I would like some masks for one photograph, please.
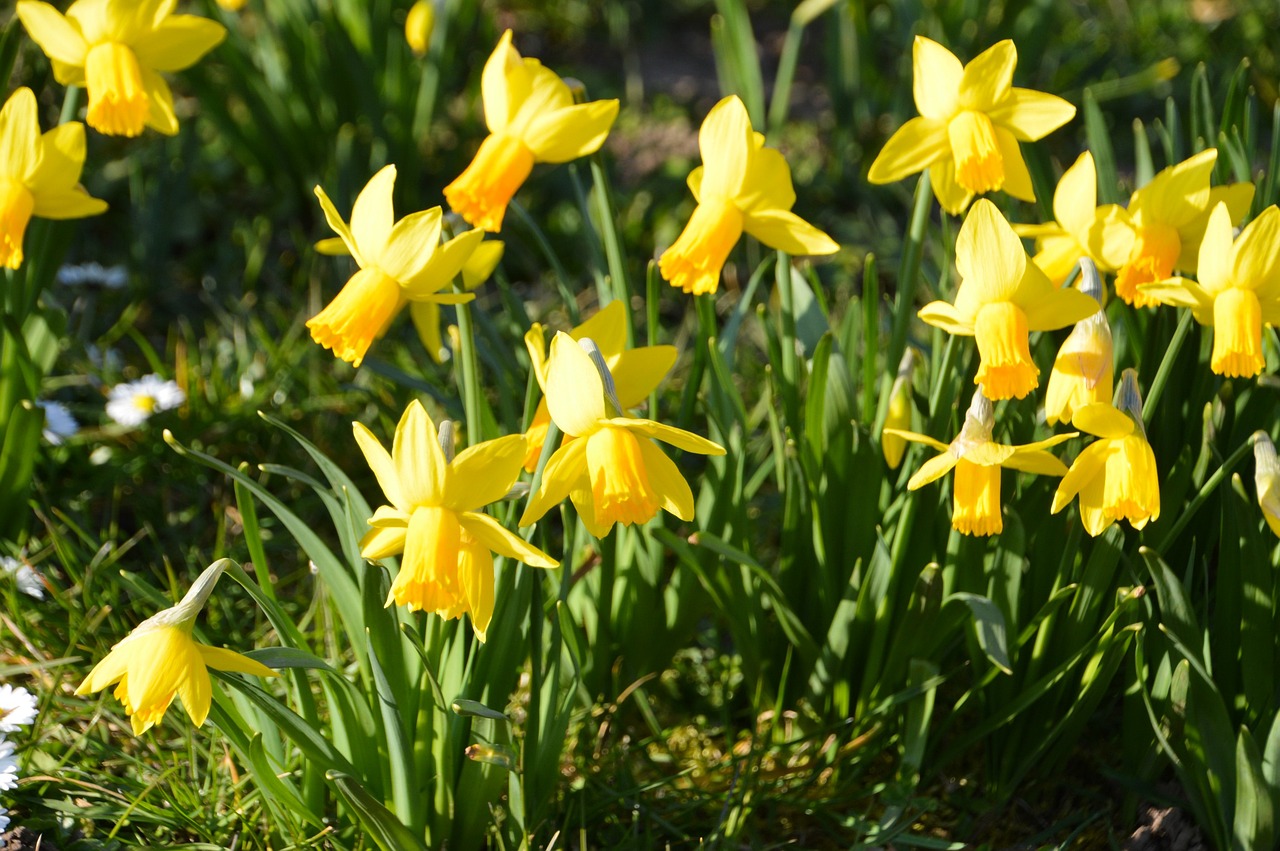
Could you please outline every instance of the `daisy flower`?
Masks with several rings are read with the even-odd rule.
[[[18,777],[18,766],[14,751],[14,744],[0,737],[0,791],[7,791],[16,788]]]
[[[45,420],[42,433],[45,440],[54,445],[60,445],[65,438],[74,436],[79,429],[79,425],[66,406],[58,402],[50,401],[40,401],[36,403],[44,412]]]
[[[37,701],[35,696],[24,688],[7,685],[0,685],[0,733],[16,732],[23,727],[31,725],[36,717],[36,709]]]
[[[177,407],[186,400],[185,394],[175,381],[161,379],[158,375],[150,374],[136,381],[118,385],[110,390],[106,407],[106,414],[118,424],[129,427],[135,427],[142,424],[154,414]]]
[[[44,599],[45,591],[43,581],[41,577],[29,563],[12,557],[5,556],[0,558],[0,570],[13,577],[19,591],[37,599]]]

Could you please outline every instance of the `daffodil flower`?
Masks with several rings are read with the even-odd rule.
[[[443,363],[447,352],[442,340],[440,304],[435,301],[415,301],[410,304],[411,318],[422,342],[430,357],[438,364]],[[480,243],[461,269],[461,277],[464,291],[469,292],[477,288],[490,277],[504,253],[504,243],[496,239]]]
[[[1091,404],[1108,402],[1113,396],[1113,342],[1109,323],[1104,312],[1099,310],[1076,324],[1057,354],[1047,385],[1045,396],[1046,421],[1051,426],[1060,421],[1070,423],[1074,411]],[[1079,289],[1102,304],[1102,283],[1096,267],[1086,256],[1078,259],[1082,271]]]
[[[1029,331],[1055,330],[1083,319],[1099,310],[1098,303],[1080,291],[1055,287],[1037,265],[1029,261],[1021,242],[991,201],[980,199],[968,213],[957,239],[955,263],[962,279],[953,304],[937,300],[923,307],[918,315],[926,322],[953,334],[975,336],[981,360],[975,381],[991,400],[1024,397],[1038,385],[1039,371],[1030,358]]]
[[[507,30],[485,65],[481,79],[484,114],[490,135],[484,140],[469,167],[443,191],[449,206],[472,226],[493,232],[500,231],[507,204],[529,175],[535,162],[563,163],[594,153],[603,143],[618,113],[619,101],[614,99],[575,104],[572,92],[560,77],[535,59],[521,57],[512,44],[512,31]]]
[[[1233,212],[1221,201],[1211,212],[1199,252],[1197,274],[1198,282],[1179,277],[1140,287],[1139,294],[1157,302],[1191,309],[1196,321],[1214,328],[1211,368],[1215,373],[1231,377],[1251,377],[1261,372],[1265,364],[1261,351],[1262,325],[1280,324],[1280,212],[1273,204],[1246,226],[1233,244]]]
[[[416,57],[424,57],[428,52],[434,27],[435,17],[434,0],[416,0],[407,13],[405,21],[405,40]]]
[[[622,301],[614,300],[568,333],[573,340],[590,339],[595,344],[612,376],[620,410],[628,411],[642,404],[657,387],[676,361],[677,352],[674,346],[662,345],[627,349],[626,306]],[[546,399],[544,395],[525,434],[528,445],[524,468],[529,472],[535,471],[551,420]],[[547,374],[545,330],[541,324],[535,322],[524,338],[536,380],[545,395]]]
[[[384,334],[393,319],[408,302],[422,301],[455,304],[473,300],[474,294],[442,292],[463,267],[483,238],[483,231],[469,230],[440,245],[442,210],[437,206],[394,221],[392,195],[396,174],[394,164],[381,169],[362,190],[355,201],[349,226],[341,217],[321,187],[314,188],[327,221],[360,268],[328,306],[306,323],[315,341],[358,368],[373,341]]]
[[[1170,278],[1176,270],[1196,268],[1209,214],[1219,202],[1225,202],[1232,222],[1239,222],[1248,212],[1255,188],[1248,182],[1210,189],[1209,181],[1217,156],[1217,149],[1208,149],[1164,170],[1132,195],[1123,220],[1133,233],[1130,253],[1118,271],[1115,283],[1116,292],[1124,301],[1137,307],[1150,307],[1157,303],[1153,294],[1138,287]]]
[[[192,65],[225,38],[226,28],[214,21],[196,16],[172,14],[177,0],[75,0],[64,15],[48,3],[37,0],[19,0],[16,12],[30,35],[51,60],[55,77],[63,86],[85,85],[88,95],[87,124],[103,134],[136,137],[148,126],[170,136],[178,131],[172,94],[159,72],[180,71]]]
[[[1100,438],[1085,448],[1076,459],[1056,491],[1051,512],[1057,514],[1079,494],[1081,520],[1086,531],[1092,536],[1098,536],[1117,520],[1125,519],[1136,529],[1142,529],[1149,521],[1158,519],[1160,512],[1159,482],[1154,454],[1146,438],[1141,412],[1142,404],[1135,370],[1125,369],[1114,405],[1104,403],[1089,405],[1075,411],[1072,425]]]
[[[407,407],[397,427],[390,454],[365,425],[352,423],[356,440],[390,504],[378,507],[368,522],[371,528],[360,543],[362,557],[373,561],[403,553],[386,605],[407,605],[411,611],[425,610],[450,620],[468,613],[476,636],[484,642],[494,608],[494,552],[534,567],[556,568],[558,562],[510,532],[480,509],[504,497],[518,478],[525,450],[523,435],[513,435],[479,443],[453,457],[452,423],[438,430],[421,404],[415,400]]]
[[[891,183],[928,168],[932,188],[943,209],[954,215],[962,214],[975,195],[1001,190],[1022,200],[1035,201],[1032,183],[1017,142],[1036,141],[1074,118],[1075,106],[1055,96],[1010,85],[1017,60],[1016,48],[1011,40],[1000,41],[965,66],[944,46],[918,35],[913,46],[913,91],[919,117],[911,119],[893,134],[872,164],[867,178],[874,184]]]
[[[231,562],[227,559],[221,559],[208,567],[178,604],[147,619],[113,647],[109,654],[95,666],[75,692],[79,695],[87,695],[117,683],[114,695],[123,705],[135,735],[140,735],[161,720],[175,696],[181,698],[184,709],[197,727],[204,723],[211,705],[211,681],[208,668],[274,678],[277,673],[260,663],[237,652],[196,643],[192,635],[195,618],[203,607],[221,574]]]
[[[948,445],[926,435],[895,429],[885,431],[908,441],[923,443],[939,450],[939,454],[925,462],[908,482],[908,490],[916,490],[954,470],[952,527],[962,534],[980,536],[999,534],[1003,529],[1000,495],[1000,469],[1004,467],[1034,474],[1060,476],[1067,472],[1066,466],[1046,449],[1074,437],[1076,433],[1059,434],[1045,440],[1021,446],[1012,446],[992,441],[994,418],[991,404],[980,389],[974,393],[960,434]]]
[[[1266,523],[1273,533],[1280,537],[1280,460],[1277,456],[1274,444],[1265,432],[1259,431],[1254,434],[1255,480],[1258,501]]]
[[[520,521],[521,527],[534,522],[568,495],[573,502],[586,529],[598,539],[607,535],[615,523],[631,524],[649,522],[661,508],[687,522],[695,516],[692,491],[674,463],[647,438],[657,439],[689,452],[722,456],[725,450],[716,443],[683,430],[648,420],[625,416],[613,387],[613,381],[598,348],[588,339],[577,341],[564,332],[558,332],[551,344],[545,379],[546,398],[551,418],[565,435],[575,437],[558,448],[544,467],[540,487],[532,497]]]
[[[912,374],[915,363],[915,349],[907,347],[901,359],[890,393],[889,405],[881,435],[881,446],[883,455],[889,468],[896,470],[901,463],[908,442],[899,434],[911,426],[912,404]]]
[[[658,259],[663,278],[687,293],[701,294],[716,292],[724,262],[744,231],[769,246],[794,255],[827,255],[840,249],[829,236],[790,211],[796,199],[788,165],[779,150],[764,147],[764,137],[753,130],[745,105],[735,94],[723,99],[706,115],[698,136],[703,163],[690,174],[687,183],[698,204],[681,235]]]
[[[65,123],[45,133],[40,134],[35,96],[29,88],[21,87],[13,93],[0,111],[0,265],[17,270],[24,260],[23,243],[26,229],[32,216],[54,219],[70,219],[99,214],[107,209],[107,203],[90,196],[79,183],[85,157],[85,137],[83,125],[77,122]]]
[[[1036,239],[1037,254],[1032,258],[1055,285],[1061,286],[1081,258],[1088,258],[1100,271],[1113,272],[1129,257],[1134,237],[1123,208],[1117,205],[1097,206],[1097,181],[1095,164],[1091,153],[1086,150],[1062,176],[1054,193],[1053,206],[1055,221],[1039,225],[1012,225],[1018,236]]]

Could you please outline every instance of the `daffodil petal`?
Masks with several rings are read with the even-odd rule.
[[[83,66],[88,52],[88,45],[78,27],[49,3],[32,0],[21,0],[16,7],[16,12],[30,36],[47,56],[59,63],[72,66]]]
[[[55,127],[41,136],[38,145],[38,162],[30,173],[29,184],[42,189],[68,190],[76,188],[85,161],[86,149],[84,125],[78,122],[68,122]]]
[[[0,110],[0,162],[6,175],[12,175],[21,181],[37,169],[40,159],[40,137],[35,96],[31,89],[23,87],[15,91]],[[82,139],[80,165],[83,165],[83,130],[80,131]]]
[[[1062,176],[1059,181],[1053,197],[1053,209],[1055,218],[1067,232],[1079,239],[1087,233],[1094,220],[1097,204],[1096,169],[1091,152],[1085,151]]]
[[[892,183],[930,167],[950,154],[950,145],[945,122],[917,116],[906,122],[890,137],[873,162],[868,172],[867,179],[874,184]]]
[[[394,218],[392,196],[396,175],[396,167],[388,164],[378,171],[369,181],[356,198],[351,215],[351,232],[363,255],[372,263],[377,263],[384,254],[392,229]]]
[[[958,98],[962,108],[989,113],[1010,94],[1013,73],[1017,59],[1016,49],[1012,40],[1005,39],[990,47],[966,65],[960,82]]]
[[[1214,295],[1207,291],[1194,281],[1184,278],[1177,277],[1151,284],[1138,287],[1139,292],[1165,305],[1191,309],[1196,319],[1202,324],[1208,325],[1212,323]]]
[[[177,134],[179,125],[174,108],[172,92],[167,82],[156,72],[149,68],[142,68],[143,88],[149,100],[150,108],[145,125],[162,134],[172,136]]]
[[[912,442],[921,443],[929,446],[940,451],[947,452],[950,448],[948,444],[926,435],[906,430],[891,428],[884,428],[883,434],[893,435]]]
[[[918,315],[926,323],[942,329],[950,334],[957,335],[972,336],[974,332],[974,322],[973,317],[967,317],[960,314],[952,304],[942,301],[935,301],[928,304],[919,311]]]
[[[1180,228],[1190,223],[1207,207],[1210,191],[1210,176],[1217,159],[1217,150],[1210,148],[1158,173],[1147,185],[1135,192],[1129,206],[1131,217],[1141,214],[1143,221],[1150,220],[1164,223],[1174,228]]]
[[[1210,213],[1202,240],[1202,249],[1199,254],[1197,268],[1199,286],[1209,293],[1217,293],[1230,286],[1233,279],[1233,259],[1232,254],[1233,228],[1229,211],[1225,204],[1219,203]]]
[[[753,129],[745,106],[736,95],[729,95],[716,104],[703,121],[699,134],[699,145],[703,161],[703,175],[700,192],[707,197],[731,199],[737,196],[747,171],[749,157],[753,147]]]
[[[687,185],[696,202],[701,202],[701,186],[704,173],[704,166],[699,165],[691,171],[686,180]]]
[[[1102,470],[1109,447],[1106,441],[1098,441],[1091,444],[1083,450],[1073,463],[1056,490],[1050,513],[1056,514],[1068,505],[1086,485],[1093,481]]]
[[[987,441],[976,445],[967,446],[960,458],[972,464],[985,467],[1001,465],[1014,454],[1015,450],[1013,446]]]
[[[559,566],[559,562],[503,527],[493,518],[485,514],[477,512],[466,512],[459,515],[459,523],[469,533],[492,551],[508,558],[517,560],[531,567],[544,568],[554,568]]]
[[[391,456],[368,428],[361,423],[353,422],[353,432],[357,443],[388,501],[394,506],[402,511],[410,511],[411,505],[404,499],[400,486],[399,476]]]
[[[314,190],[326,219],[327,223],[330,227],[346,245],[349,253],[356,261],[359,266],[363,268],[366,264],[353,235],[349,227],[340,215],[322,187],[317,185]]]
[[[405,504],[401,505],[392,501],[393,505],[409,512],[414,505],[439,505],[445,491],[446,463],[434,422],[418,400],[413,400],[407,407],[396,429],[392,455],[397,478]]]
[[[412,301],[409,306],[412,320],[420,339],[432,360],[438,364],[443,363],[443,357],[444,345],[441,332],[441,317],[439,304],[432,301]]]
[[[407,537],[407,524],[403,526],[371,528],[361,539],[359,543],[361,557],[372,561],[376,561],[403,553]]]
[[[228,649],[196,644],[197,649],[207,667],[222,671],[248,674],[264,677],[273,677],[278,676],[277,672],[259,662],[240,653]]]
[[[675,346],[659,345],[623,351],[611,368],[619,402],[624,409],[632,408],[643,403],[662,381],[675,363],[677,352]]]
[[[922,36],[916,36],[913,43],[913,94],[917,109],[923,118],[945,121],[957,111],[960,82],[963,75],[963,66],[959,59],[941,44]]]
[[[1002,463],[1003,467],[1029,473],[1041,475],[1064,476],[1068,471],[1066,465],[1054,455],[1040,449],[1033,449],[1026,447],[1016,447],[1016,452]]]
[[[586,440],[573,440],[564,444],[553,453],[544,468],[539,488],[532,496],[517,525],[524,527],[536,521],[552,508],[562,502],[587,477]]]
[[[915,490],[935,481],[950,472],[955,466],[958,459],[948,450],[925,461],[908,482],[908,490]]]
[[[140,64],[158,71],[169,72],[179,71],[189,67],[224,40],[227,31],[223,25],[210,19],[192,15],[174,15],[164,19],[162,23],[153,29],[143,30],[131,45]]]
[[[641,440],[638,444],[650,485],[660,501],[663,509],[684,521],[689,521],[694,518],[695,502],[690,486],[675,464],[661,449],[650,442]]]
[[[603,381],[591,359],[575,340],[563,332],[558,332],[552,341],[550,358],[547,366],[546,398],[552,419],[564,434],[579,436],[589,434],[606,415]]]
[[[438,292],[459,276],[483,242],[485,231],[474,228],[457,235],[434,250],[421,268],[400,281],[409,300],[419,300],[429,296],[438,303],[464,303],[474,299],[474,293],[444,293]]]
[[[519,476],[527,449],[527,441],[522,433],[483,442],[467,449],[458,454],[449,467],[443,501],[445,505],[459,512],[474,511],[499,500],[507,493]]]
[[[743,181],[742,188],[734,202],[739,209],[748,214],[758,210],[790,210],[796,199],[789,166],[781,152],[772,148],[761,148],[751,153],[747,173]]]
[[[1136,237],[1131,220],[1126,210],[1118,205],[1108,205],[1096,209],[1095,219],[1088,231],[1086,246],[1091,255],[1102,271],[1113,271],[1123,266],[1131,255],[1134,241]]]
[[[981,302],[1010,301],[1021,282],[1027,266],[1026,252],[1017,236],[993,203],[985,199],[978,199],[968,213],[957,237],[955,262],[965,286],[974,287]]]
[[[1074,413],[1072,424],[1081,430],[1105,439],[1118,439],[1126,436],[1134,431],[1134,422],[1128,415],[1108,403],[1094,403],[1080,408]]]
[[[537,161],[549,163],[563,163],[594,153],[601,147],[616,119],[619,109],[619,100],[609,99],[568,106],[541,114],[532,121],[522,136],[524,143],[532,150]]]
[[[405,216],[391,227],[384,248],[375,263],[386,275],[399,282],[408,281],[421,272],[439,247],[442,218],[442,210],[439,206]]]
[[[1233,262],[1232,277],[1237,285],[1272,293],[1280,287],[1280,259],[1280,209],[1273,205],[1268,207],[1246,226],[1236,241],[1230,254]],[[1223,203],[1218,209],[1227,209]]]
[[[759,209],[744,214],[743,229],[764,244],[795,256],[824,255],[839,252],[840,246],[824,232],[788,210],[774,209]]]
[[[958,184],[955,174],[955,165],[948,147],[944,152],[944,158],[929,167],[930,180],[933,193],[942,209],[951,215],[956,216],[962,215],[974,196],[972,192]]]
[[[725,449],[715,442],[679,428],[649,420],[630,418],[615,418],[606,420],[604,424],[625,428],[669,444],[685,451],[705,455],[718,456],[726,454]]]
[[[1003,160],[1004,176],[1003,191],[1016,198],[1034,203],[1035,197],[1031,179],[1017,140],[1012,133],[1000,126],[995,126],[995,133],[997,144]]]
[[[184,708],[196,728],[202,726],[207,717],[211,705],[212,691],[211,679],[205,666],[187,669],[177,684],[176,690]]]
[[[491,133],[501,133],[506,129],[519,107],[527,98],[531,89],[531,81],[520,55],[512,45],[512,32],[509,28],[502,35],[499,42],[485,64],[481,81],[483,105],[486,124]]]
[[[1027,319],[1028,330],[1035,331],[1055,330],[1076,323],[1096,313],[1100,308],[1098,302],[1078,289],[1054,287],[1039,269],[1033,265],[1033,269],[1028,269],[1044,281],[1042,287],[1036,287],[1044,293],[1020,301]]]
[[[103,213],[109,208],[106,202],[91,196],[82,187],[63,190],[51,190],[36,194],[33,210],[33,214],[45,218],[59,220],[80,218]]]
[[[987,112],[994,124],[1008,128],[1019,141],[1036,141],[1064,125],[1074,118],[1076,111],[1075,106],[1063,99],[1054,95],[1033,90],[1013,87],[1002,101]]]
[[[620,300],[614,300],[597,311],[593,315],[569,332],[570,337],[577,341],[588,337],[594,342],[607,362],[611,362],[624,353],[627,339],[626,320],[627,312],[625,303]]]

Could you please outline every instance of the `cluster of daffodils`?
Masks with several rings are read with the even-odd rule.
[[[1097,173],[1087,151],[1063,175],[1053,197],[1054,222],[1011,226],[992,202],[974,197],[999,190],[1029,202],[1035,198],[1017,142],[1036,140],[1072,119],[1075,108],[1053,96],[1011,86],[1017,56],[1012,42],[1002,41],[965,66],[937,43],[918,36],[914,46],[915,98],[920,115],[895,132],[870,168],[871,182],[886,183],[926,169],[943,210],[956,215],[968,212],[954,247],[960,284],[952,302],[936,301],[920,310],[921,319],[949,333],[975,337],[979,356],[974,399],[960,433],[949,445],[910,431],[910,352],[891,391],[881,449],[892,468],[900,463],[905,441],[923,442],[942,451],[912,475],[907,486],[914,490],[955,469],[953,528],[966,535],[1000,533],[999,466],[1062,477],[1051,508],[1055,514],[1078,497],[1082,526],[1094,537],[1120,519],[1139,529],[1160,516],[1157,463],[1146,435],[1136,371],[1126,368],[1113,398],[1113,349],[1101,273],[1113,273],[1115,294],[1134,308],[1168,305],[1190,309],[1197,322],[1214,328],[1211,370],[1229,378],[1252,378],[1263,371],[1262,326],[1280,321],[1280,212],[1269,206],[1235,235],[1253,200],[1252,184],[1209,185],[1218,152],[1210,148],[1167,168],[1134,193],[1126,206],[1097,204]],[[1043,402],[1047,424],[1067,423],[1099,438],[1081,451],[1069,469],[1044,449],[1078,435],[1076,431],[1020,448],[994,442],[991,400],[1024,399],[1040,385],[1040,371],[1030,356],[1029,332],[1062,329],[1074,325],[1055,358]],[[1280,535],[1279,467],[1269,438],[1257,437],[1258,495],[1268,522]],[[1035,239],[1037,252],[1029,258],[1018,236]],[[1077,285],[1066,286],[1074,269],[1082,270]]]
[[[37,716],[37,701],[35,696],[23,688],[16,688],[7,684],[0,684],[0,792],[6,792],[16,788],[18,781],[18,768],[14,743],[8,739],[9,735],[18,732],[24,728],[33,724]],[[0,804],[0,831],[6,830],[10,820],[7,808]]]

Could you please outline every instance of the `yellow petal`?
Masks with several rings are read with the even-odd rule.
[[[896,436],[912,442],[921,443],[929,446],[940,451],[946,452],[950,450],[949,445],[929,436],[907,430],[891,428],[886,428],[882,433]]]
[[[772,148],[761,148],[754,151],[749,158],[748,169],[737,197],[733,199],[736,206],[748,214],[757,210],[790,210],[796,199],[789,166],[781,152]]]
[[[429,254],[424,265],[415,271],[409,267],[407,276],[402,282],[407,298],[416,301],[429,298],[439,303],[464,303],[475,298],[473,293],[445,293],[439,292],[456,278],[474,257],[477,250],[483,246],[484,230],[474,229],[463,232],[449,240]]]
[[[1125,437],[1134,431],[1134,422],[1129,416],[1107,402],[1085,406],[1078,410],[1073,418],[1073,426],[1101,438],[1108,439],[1117,439]]]
[[[409,281],[421,272],[439,248],[442,218],[442,210],[439,206],[405,216],[390,228],[384,247],[380,254],[376,255],[366,248],[366,255],[389,276],[399,282]],[[445,279],[440,286],[448,283],[450,279]]]
[[[532,121],[522,135],[523,141],[533,152],[537,162],[562,163],[595,153],[604,142],[618,114],[619,100],[611,99],[568,106],[540,115]]]
[[[1013,71],[1017,60],[1016,48],[1011,40],[1006,39],[990,47],[965,66],[959,87],[958,98],[961,108],[989,112],[1010,94]]]
[[[98,691],[113,684],[126,674],[131,654],[128,648],[123,648],[118,644],[103,659],[96,664],[85,679],[77,688],[75,694],[83,696]]]
[[[704,167],[701,164],[692,170],[688,176],[686,182],[696,202],[701,202],[701,185],[704,172]]]
[[[352,212],[350,229],[355,241],[360,247],[361,255],[372,264],[377,264],[383,255],[391,233],[394,219],[392,196],[396,175],[395,165],[386,165],[375,174],[357,196]]]
[[[352,422],[355,439],[377,481],[388,501],[402,511],[411,511],[411,504],[405,501],[400,486],[399,476],[391,456],[367,427],[358,422]]]
[[[532,83],[520,55],[512,45],[512,31],[508,29],[504,33],[485,65],[482,74],[482,98],[486,123],[491,133],[500,133],[505,130],[523,102],[529,95]]]
[[[841,247],[824,232],[789,211],[777,209],[753,211],[744,216],[744,230],[764,244],[794,256],[825,255],[836,253]]]
[[[996,126],[995,135],[1003,163],[1004,174],[1003,191],[1016,198],[1034,203],[1035,197],[1031,179],[1017,141],[1009,131],[1002,127]]]
[[[1231,253],[1233,263],[1231,276],[1236,286],[1256,289],[1265,294],[1280,291],[1280,253],[1280,211],[1274,204],[1268,207],[1246,226],[1234,244]],[[1225,203],[1218,208],[1225,209]]]
[[[92,197],[82,188],[48,191],[34,195],[33,215],[57,220],[74,219],[101,214],[108,209],[106,202]]]
[[[1261,308],[1256,294],[1249,289],[1229,288],[1217,295],[1214,301],[1214,329],[1211,368],[1214,373],[1230,377],[1252,377],[1261,372],[1265,365],[1262,355],[1262,323]]]
[[[503,527],[493,518],[485,514],[477,512],[468,512],[459,515],[459,521],[463,528],[492,551],[509,558],[517,560],[531,567],[546,568],[554,568],[559,566],[559,562]]]
[[[373,561],[379,560],[403,553],[407,536],[407,525],[372,528],[362,537],[359,543],[361,557]]]
[[[508,492],[519,476],[526,452],[526,440],[521,433],[483,442],[467,449],[458,454],[450,465],[446,481],[443,504],[459,512],[472,511],[499,500]]]
[[[339,214],[322,187],[317,185],[314,189],[327,222],[330,227],[346,245],[348,252],[362,269],[367,265],[357,245],[349,227]]]
[[[948,450],[926,461],[908,481],[908,490],[915,490],[935,481],[950,472],[956,466],[957,458]]]
[[[441,320],[439,303],[431,301],[412,301],[410,305],[410,312],[413,323],[423,345],[434,362],[441,365],[444,361],[444,354],[445,350],[441,333]]]
[[[1118,205],[1106,205],[1095,210],[1095,219],[1089,230],[1085,246],[1101,271],[1116,271],[1130,258],[1136,236],[1131,220],[1126,210]]]
[[[944,158],[929,167],[930,181],[933,192],[943,210],[952,215],[957,216],[962,215],[974,197],[974,193],[959,184],[956,178],[956,168],[948,147],[944,152]]]
[[[745,105],[736,95],[729,95],[716,104],[705,118],[699,132],[699,145],[703,162],[702,195],[711,198],[732,199],[737,195],[747,172],[748,158],[753,148],[753,131]]]
[[[1003,467],[1029,473],[1041,475],[1063,476],[1069,471],[1061,460],[1049,453],[1039,449],[1034,449],[1027,447],[1016,447],[1017,451],[1002,463]]]
[[[392,455],[404,505],[392,503],[406,512],[417,505],[440,505],[445,490],[446,464],[435,425],[419,401],[413,400],[406,409],[396,429]]]
[[[866,178],[873,184],[882,184],[894,182],[905,177],[922,171],[945,158],[949,158],[950,148],[946,122],[920,117],[909,119],[890,137],[871,165]]]
[[[522,62],[530,82],[528,95],[518,106],[505,132],[520,139],[525,140],[533,124],[551,114],[572,106],[574,101],[572,92],[560,77],[535,58],[523,58]]]
[[[1104,440],[1094,442],[1084,449],[1073,463],[1056,490],[1050,513],[1055,515],[1074,499],[1081,489],[1097,477],[1102,470],[1106,457],[1110,450],[1109,441]]]
[[[156,28],[144,31],[130,43],[141,64],[157,71],[168,72],[179,71],[191,66],[207,53],[223,41],[226,35],[226,27],[212,20],[194,15],[175,15],[167,18]]]
[[[31,164],[35,167],[29,172],[28,184],[37,195],[46,191],[66,191],[75,189],[83,193],[83,188],[78,186],[86,151],[84,126],[78,122],[69,122],[57,126],[40,136],[37,144],[38,161]],[[0,124],[3,124],[3,113],[0,111]],[[0,128],[0,135],[4,134],[4,130]]]
[[[943,46],[923,36],[916,36],[913,43],[913,96],[921,117],[945,122],[956,111],[960,84],[963,74],[963,67],[958,58]]]
[[[33,0],[20,0],[16,7],[16,12],[30,36],[51,59],[63,64],[73,66],[84,66],[88,46],[78,27],[50,4]]]
[[[469,257],[463,264],[461,272],[463,279],[463,287],[468,290],[474,289],[490,278],[505,252],[505,244],[499,240],[492,240],[478,244]]]
[[[5,175],[19,182],[26,182],[27,177],[37,170],[40,158],[40,136],[35,95],[29,88],[21,87],[10,96],[0,111],[0,167]],[[83,165],[83,131],[81,130],[81,149],[80,164]]]
[[[949,334],[971,336],[974,332],[974,317],[962,316],[953,305],[943,301],[935,301],[928,304],[919,311],[918,315],[926,323],[942,329]]]
[[[523,527],[540,519],[546,512],[560,503],[575,489],[582,486],[586,479],[586,440],[572,440],[564,444],[554,452],[545,467],[539,488],[532,496],[518,524]]]
[[[1015,447],[988,441],[964,446],[962,453],[959,448],[953,451],[960,453],[959,458],[970,464],[987,467],[992,466],[999,466],[1015,454]]]
[[[460,542],[460,551],[457,569],[459,582],[465,599],[465,606],[477,639],[482,643],[486,640],[488,627],[491,621],[494,607],[494,565],[491,550],[464,529]]]
[[[590,434],[607,415],[606,411],[602,379],[594,363],[577,342],[563,332],[558,332],[551,344],[547,374],[546,399],[553,422],[567,435],[580,436]]]
[[[142,82],[150,105],[145,125],[165,135],[173,136],[177,134],[179,126],[174,108],[173,96],[168,83],[156,72],[148,68],[142,68]]]
[[[196,644],[198,651],[207,667],[222,671],[249,674],[264,677],[274,677],[278,676],[277,672],[257,661],[240,653],[228,649]]]
[[[1160,172],[1146,186],[1134,193],[1129,206],[1130,215],[1141,220],[1142,225],[1151,221],[1160,222],[1174,228],[1179,228],[1193,221],[1207,207],[1210,191],[1210,176],[1217,159],[1217,150],[1210,148]]]
[[[651,442],[642,440],[638,445],[652,489],[659,499],[662,509],[685,521],[690,521],[694,518],[695,502],[690,486],[673,461]]]
[[[726,454],[724,448],[712,441],[676,427],[648,420],[633,418],[615,418],[605,421],[605,424],[630,430],[664,442],[686,451],[699,454],[717,456]]]
[[[1079,261],[1086,253],[1083,247],[1073,236],[1060,232],[1060,235],[1044,237],[1039,241],[1039,251],[1031,260],[1041,270],[1054,286],[1060,287],[1071,273]]]
[[[1210,294],[1220,292],[1232,285],[1233,280],[1242,280],[1233,274],[1233,228],[1229,210],[1225,204],[1219,202],[1211,212],[1205,228],[1197,266],[1197,273],[1200,287]],[[1235,252],[1239,251],[1238,244]]]
[[[642,404],[661,382],[675,363],[677,351],[674,346],[661,345],[623,351],[611,366],[615,387],[619,402],[625,410]]]
[[[1027,258],[1022,243],[993,203],[985,199],[979,199],[969,212],[957,237],[955,261],[965,287],[975,290],[979,299],[985,302],[1011,300],[1026,272]]]
[[[575,340],[590,338],[610,365],[625,351],[627,340],[626,322],[627,314],[626,304],[620,300],[614,300],[597,311],[568,333]],[[540,351],[544,351],[542,340],[541,326],[537,326],[539,330],[536,338],[539,342]]]
[[[1076,107],[1059,97],[1033,90],[1013,87],[1002,101],[988,111],[992,121],[1003,127],[1008,128],[1019,141],[1036,141],[1067,123],[1075,116]]]
[[[1093,224],[1097,205],[1096,170],[1092,154],[1086,150],[1060,179],[1053,197],[1053,208],[1055,217],[1065,230],[1081,242]]]
[[[530,356],[531,368],[541,390],[545,395],[546,371],[546,345],[543,325],[535,323],[524,336],[525,347]],[[544,399],[541,407],[546,407]]]
[[[1026,313],[1028,329],[1032,331],[1055,330],[1078,322],[1098,312],[1100,308],[1096,300],[1077,289],[1072,288],[1066,289],[1053,286],[1039,269],[1032,264],[1028,268],[1026,278],[1014,302],[1022,306]]]

